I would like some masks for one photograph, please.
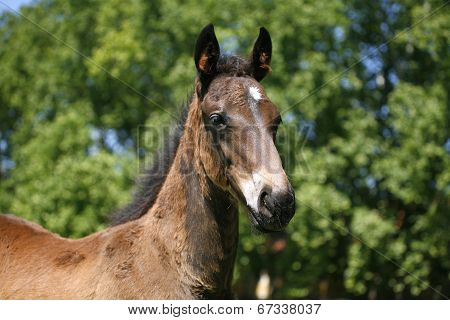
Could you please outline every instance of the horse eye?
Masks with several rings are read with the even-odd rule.
[[[217,114],[212,114],[210,117],[211,122],[214,126],[219,127],[224,127],[225,125],[225,121],[223,117],[221,115]]]

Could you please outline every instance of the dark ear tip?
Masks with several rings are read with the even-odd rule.
[[[262,36],[270,37],[270,35],[267,29],[263,27],[260,27],[260,30],[259,35]]]
[[[213,32],[214,34],[214,25],[211,23],[210,23],[204,27],[201,32],[201,34],[206,33]]]

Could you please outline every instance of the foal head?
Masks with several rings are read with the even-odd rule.
[[[208,150],[214,154],[217,161],[215,165],[221,168],[221,175],[209,174],[211,180],[224,188],[247,206],[252,224],[260,231],[267,232],[280,230],[287,225],[295,211],[295,202],[294,193],[282,166],[281,160],[274,142],[281,119],[280,113],[267,96],[260,82],[270,70],[270,66],[272,46],[270,36],[266,29],[262,28],[249,59],[245,59],[235,56],[221,56],[218,42],[211,24],[203,29],[198,38],[195,51],[195,62],[198,72],[196,83],[196,93],[201,113],[202,124],[208,137]]]

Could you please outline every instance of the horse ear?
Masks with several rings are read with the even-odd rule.
[[[262,26],[260,29],[259,35],[254,45],[252,53],[252,59],[253,77],[258,81],[260,81],[271,71],[270,64],[272,52],[272,43],[270,35],[268,31]]]
[[[195,53],[194,58],[196,67],[201,77],[210,76],[214,74],[216,70],[216,66],[220,55],[220,50],[219,45],[214,31],[214,27],[211,23],[203,28],[198,37],[196,44]]]

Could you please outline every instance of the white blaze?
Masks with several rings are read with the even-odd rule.
[[[258,101],[260,100],[262,96],[258,88],[257,87],[251,86],[249,89],[249,93],[252,98],[256,101]]]
[[[258,211],[258,200],[260,192],[264,185],[263,180],[261,176],[255,173],[253,173],[251,177],[246,179],[239,179],[238,183],[241,190],[246,200],[248,206],[252,208],[253,210]]]

